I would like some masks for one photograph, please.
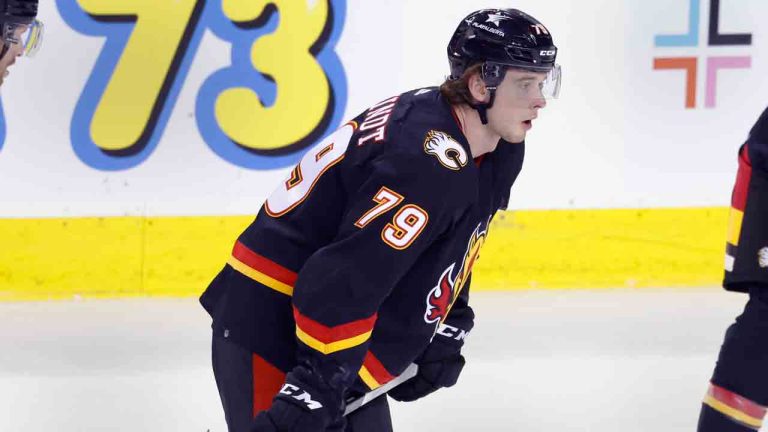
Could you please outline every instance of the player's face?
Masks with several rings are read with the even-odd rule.
[[[506,72],[505,78],[496,90],[496,97],[492,108],[488,112],[489,126],[506,141],[516,143],[524,140],[527,132],[532,128],[533,121],[538,115],[538,111],[546,106],[546,101],[541,91],[542,84],[547,77],[546,73],[533,72],[511,69]]]
[[[15,63],[16,59],[23,54],[24,48],[22,44],[16,43],[8,43],[9,47],[8,51],[0,60],[0,86],[4,81],[4,79],[8,76],[10,72],[8,68]],[[16,38],[20,39],[28,27],[23,25],[17,27],[14,31]]]

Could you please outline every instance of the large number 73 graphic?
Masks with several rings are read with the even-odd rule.
[[[122,170],[141,164],[154,150],[164,130],[206,28],[232,45],[232,64],[210,76],[199,91],[196,103],[197,124],[205,142],[218,155],[231,163],[248,168],[274,168],[295,163],[303,150],[341,121],[346,100],[346,82],[340,62],[333,49],[344,21],[344,0],[126,0],[57,0],[59,11],[70,26],[87,35],[105,37],[106,41],[76,107],[72,122],[71,139],[75,152],[85,164],[100,170]]]

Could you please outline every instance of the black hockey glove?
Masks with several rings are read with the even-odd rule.
[[[425,396],[441,388],[453,386],[457,381],[465,363],[465,359],[460,353],[460,346],[443,341],[443,337],[436,335],[434,340],[430,343],[424,352],[415,362],[419,367],[417,375],[409,380],[401,384],[388,392],[389,396],[398,401],[413,401]]]
[[[258,414],[254,420],[251,428],[251,432],[340,432],[344,430],[345,422],[343,415],[342,397],[340,391],[326,385],[308,369],[303,367],[298,367],[287,375],[285,384],[275,397],[270,408]]]

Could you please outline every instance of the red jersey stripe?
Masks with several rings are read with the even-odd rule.
[[[384,384],[394,379],[394,376],[390,374],[378,359],[369,351],[366,354],[363,365],[369,372],[377,382],[380,385]]]
[[[747,144],[742,149],[739,155],[739,165],[737,177],[732,196],[732,207],[743,212],[745,210],[749,185],[751,179],[752,171],[751,162],[749,158]]]
[[[294,272],[264,257],[253,251],[239,241],[234,244],[232,255],[241,262],[251,268],[289,286],[294,286],[298,275]]]
[[[724,388],[723,388],[712,383],[707,394],[716,400],[755,419],[763,419],[766,414],[766,408]]]
[[[329,327],[315,321],[303,315],[294,306],[294,316],[297,326],[305,333],[309,335],[313,338],[325,344],[328,344],[356,337],[371,331],[377,318],[377,313],[367,318],[332,327]]]

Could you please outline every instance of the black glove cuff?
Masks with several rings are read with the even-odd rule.
[[[396,387],[389,392],[389,395],[396,400],[401,401],[412,401],[425,396],[441,388],[453,386],[457,381],[460,374],[465,364],[464,358],[459,353],[452,356],[438,361],[420,364],[418,374],[413,378]]]
[[[422,353],[415,361],[415,363],[419,364],[439,361],[459,355],[463,344],[457,343],[437,334]]]

